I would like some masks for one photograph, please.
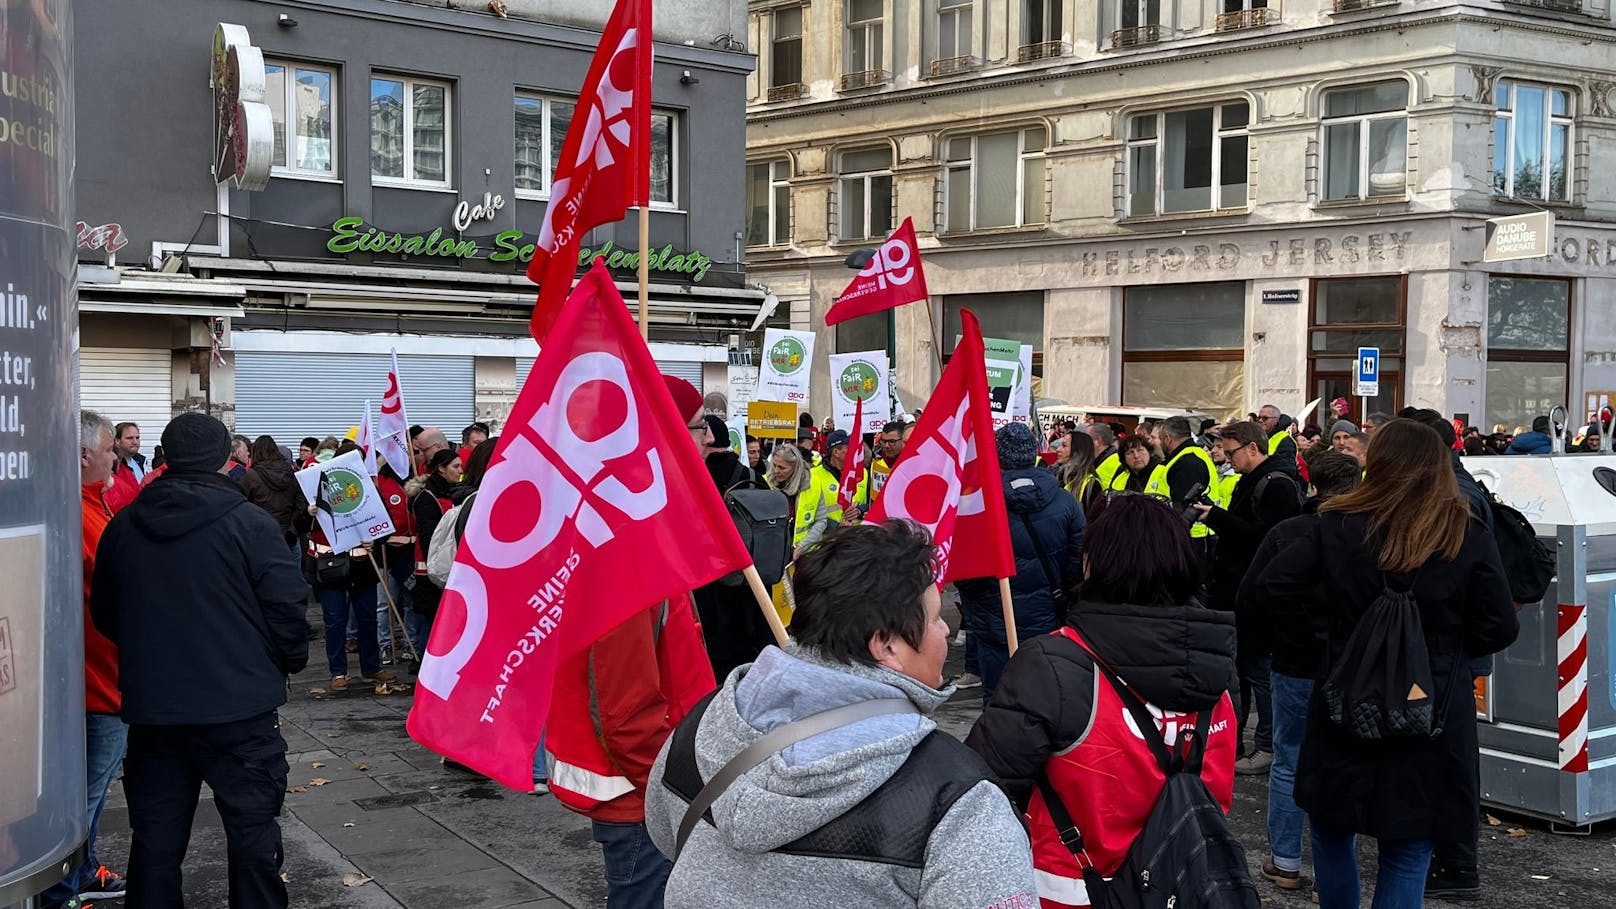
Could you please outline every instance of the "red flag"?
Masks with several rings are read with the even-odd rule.
[[[418,675],[419,688],[406,726],[416,741],[516,789],[531,789],[532,758],[548,714],[555,667],[628,618],[675,594],[692,590],[751,562],[652,358],[604,267],[597,263],[580,281],[542,350],[508,420],[468,520]]]
[[[910,302],[927,299],[929,295],[919,255],[912,219],[908,217],[881,246],[872,260],[853,280],[843,292],[826,316],[826,325],[830,326],[855,317],[882,311]]]
[[[1016,573],[992,424],[982,336],[978,322],[971,310],[962,310],[962,337],[898,462],[866,516],[868,522],[902,517],[930,529],[938,545],[943,568],[939,582],[976,577],[1010,577]],[[962,542],[957,556],[950,558],[956,543]]]
[[[856,400],[854,425],[855,429],[850,438],[850,449],[844,464],[838,492],[838,508],[845,513],[854,503],[854,498],[865,468],[865,453],[862,438],[862,397]]]
[[[539,287],[539,297],[531,319],[531,333],[542,343],[568,297],[577,267],[580,236],[598,225],[622,220],[628,207],[650,204],[649,174],[652,49],[650,0],[619,0],[605,27],[579,96],[578,105],[561,148],[544,221],[527,274]]]

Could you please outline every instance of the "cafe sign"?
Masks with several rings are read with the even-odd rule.
[[[485,259],[495,263],[529,262],[534,254],[537,240],[519,230],[502,231],[489,238],[466,238],[454,229],[434,228],[431,232],[409,234],[387,231],[369,224],[361,218],[352,216],[339,219],[332,224],[327,249],[338,256],[358,252],[460,259]],[[695,284],[704,280],[714,262],[702,252],[678,250],[670,244],[648,252],[650,271],[687,276]],[[610,269],[638,269],[641,251],[616,247],[611,241],[599,247],[584,247],[579,250],[579,264],[586,267],[597,257],[602,258]],[[502,198],[494,196],[476,204],[461,203],[455,214],[455,222],[485,220],[504,203]]]

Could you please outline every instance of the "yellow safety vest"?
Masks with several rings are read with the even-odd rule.
[[[1213,495],[1214,500],[1220,507],[1227,509],[1232,499],[1232,493],[1240,478],[1240,474],[1232,473],[1227,476],[1220,476],[1216,482],[1217,494]]]
[[[1268,440],[1267,450],[1270,456],[1277,454],[1278,450],[1283,443],[1285,439],[1290,438],[1289,431],[1276,431]]]
[[[1217,491],[1217,470],[1208,453],[1197,445],[1189,444],[1164,465],[1154,471],[1146,487],[1146,493],[1171,498],[1171,492],[1167,478],[1168,472],[1178,461],[1187,455],[1196,457],[1204,463],[1208,474],[1208,483],[1205,493],[1210,499]],[[1211,531],[1204,523],[1198,522],[1191,526],[1191,538],[1199,538],[1209,536]]]
[[[1127,491],[1127,483],[1131,473],[1125,467],[1116,471],[1105,487],[1108,492],[1120,492]],[[1154,493],[1153,487],[1159,483],[1162,489],[1166,489],[1165,472],[1164,466],[1158,465],[1152,471],[1146,482],[1144,493]]]
[[[1101,459],[1094,469],[1094,473],[1099,479],[1104,489],[1113,491],[1113,479],[1123,466],[1122,459],[1119,452],[1114,452]]]
[[[810,484],[797,496],[796,521],[793,534],[793,546],[799,545],[819,512],[822,505],[829,505],[828,518],[839,523],[845,515],[837,505],[839,482],[833,473],[821,463],[813,467],[810,473]],[[868,483],[861,479],[854,496],[855,502],[864,502]]]

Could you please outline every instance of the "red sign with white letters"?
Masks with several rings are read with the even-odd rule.
[[[751,560],[656,367],[606,269],[598,261],[572,292],[518,398],[471,510],[418,676],[419,688],[407,726],[416,741],[516,789],[531,789],[532,757],[549,710],[555,667],[637,612],[750,564]]]

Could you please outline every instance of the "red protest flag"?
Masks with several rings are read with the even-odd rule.
[[[599,262],[582,278],[548,337],[510,415],[467,522],[418,677],[419,689],[406,727],[418,742],[516,789],[531,789],[532,759],[549,711],[555,668],[625,620],[676,594],[694,589],[752,563],[675,405],[609,274]]]
[[[1016,573],[992,424],[983,341],[978,321],[970,310],[962,310],[962,337],[923,412],[914,433],[865,519],[872,522],[892,518],[908,519],[930,530],[938,546],[942,568],[940,582],[979,577],[1010,577]]]
[[[844,464],[838,490],[838,508],[845,513],[852,505],[865,468],[865,454],[862,439],[862,398],[857,398],[855,408],[854,430],[850,438],[850,450]]]
[[[907,218],[878,249],[875,256],[844,290],[826,316],[826,325],[830,326],[855,317],[878,312],[911,302],[925,299],[929,296],[911,218]]]
[[[527,275],[540,289],[530,324],[533,337],[543,343],[572,287],[581,235],[596,226],[621,220],[630,206],[650,204],[649,174],[652,49],[650,0],[619,0],[604,29],[556,163],[549,204]]]

